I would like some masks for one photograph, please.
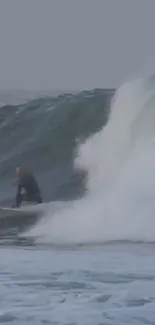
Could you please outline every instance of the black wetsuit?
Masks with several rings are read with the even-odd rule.
[[[16,206],[19,207],[22,201],[26,201],[33,202],[42,203],[41,193],[38,185],[34,176],[30,173],[25,172],[20,178],[18,182],[17,188],[16,201]],[[23,195],[22,190],[23,188],[25,192]]]

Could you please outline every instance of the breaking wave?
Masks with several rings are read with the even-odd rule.
[[[50,208],[46,211],[44,220],[40,222],[37,226],[33,227],[29,233],[30,236],[35,236],[37,241],[42,242],[50,242],[59,244],[74,243],[87,243],[114,240],[155,241],[155,86],[154,77],[147,80],[142,79],[123,84],[118,90],[115,95],[112,102],[109,118],[107,124],[80,144],[77,149],[77,154],[74,161],[74,167],[87,172],[87,191],[83,197],[67,204],[64,209],[53,214],[50,212]]]

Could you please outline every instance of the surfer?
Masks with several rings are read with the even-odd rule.
[[[12,207],[20,207],[22,201],[33,202],[42,203],[41,192],[37,182],[33,174],[21,169],[19,166],[17,169],[16,167],[17,186],[16,200],[16,204]]]

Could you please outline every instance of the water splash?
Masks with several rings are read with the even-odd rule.
[[[96,134],[91,137],[84,143],[79,146],[78,154],[75,160],[75,164],[76,168],[84,169],[88,172],[87,192],[86,196],[80,200],[71,203],[63,210],[51,216],[50,210],[46,211],[47,219],[29,231],[29,235],[38,237],[38,241],[58,243],[79,243],[98,242],[110,240],[130,240],[155,241],[155,86],[154,79],[145,80],[141,79],[126,83],[117,91],[111,105],[111,110],[108,122],[105,127]]]

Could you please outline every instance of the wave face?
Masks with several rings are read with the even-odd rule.
[[[87,243],[118,240],[151,241],[155,241],[155,82],[153,77],[147,80],[136,80],[125,84],[120,87],[113,98],[108,121],[105,126],[100,128],[99,131],[85,139],[77,148],[77,153],[74,164],[77,169],[86,171],[87,175],[87,183],[86,181],[87,193],[83,197],[69,204],[62,210],[56,213],[51,217],[50,209],[47,210],[46,215],[47,219],[40,223],[28,233],[32,236],[37,236],[37,240],[45,242],[62,243]],[[102,109],[100,112],[95,109],[99,121],[103,113]]]
[[[14,175],[16,166],[20,165],[29,170],[34,172],[40,184],[45,201],[62,200],[68,200],[82,196],[85,189],[85,173],[82,171],[77,171],[74,167],[74,158],[76,151],[76,145],[101,128],[107,122],[109,109],[109,104],[114,91],[108,90],[97,89],[92,91],[86,91],[75,94],[67,94],[51,97],[47,96],[29,101],[20,105],[6,105],[0,108],[0,194],[0,205],[12,205],[15,196]],[[0,101],[4,100],[1,93]],[[10,96],[7,101],[10,102]]]

